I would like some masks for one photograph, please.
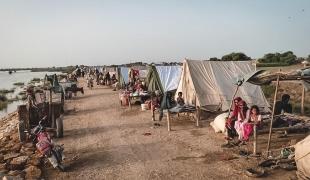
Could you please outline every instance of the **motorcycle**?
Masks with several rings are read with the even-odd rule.
[[[47,119],[46,115],[42,120],[40,120],[38,125],[32,129],[30,133],[30,137],[35,145],[37,150],[38,150],[43,157],[47,158],[53,167],[58,169],[63,172],[65,171],[65,167],[62,163],[64,159],[65,158],[63,153],[64,149],[63,145],[60,145],[54,144],[51,138],[43,124],[43,122]]]

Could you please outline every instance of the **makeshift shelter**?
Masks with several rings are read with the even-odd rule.
[[[133,73],[133,71],[136,71],[138,74],[139,79],[145,79],[148,71],[146,66],[134,66],[132,67],[119,67],[117,71],[118,77],[118,81],[119,81],[122,88],[124,88],[127,83],[128,85],[130,78],[130,73]]]
[[[183,96],[186,104],[190,104],[202,107],[202,109],[212,111],[220,110],[224,111],[229,109],[236,85],[238,79],[242,79],[245,75],[254,72],[255,68],[251,61],[207,61],[185,60],[183,64],[183,69],[180,82],[176,92],[183,92]],[[269,105],[261,89],[261,87],[245,82],[239,89],[236,95],[242,97],[250,106],[254,104],[268,109]]]
[[[146,79],[146,83],[149,92],[154,92],[158,89],[163,95],[163,93],[177,89],[178,84],[180,80],[182,70],[182,66],[153,66],[153,65],[149,67],[149,70]]]
[[[304,107],[305,93],[306,89],[309,89],[310,77],[310,68],[308,67],[303,69],[302,69],[295,71],[294,71],[287,73],[282,73],[280,69],[279,72],[275,73],[266,72],[262,70],[254,73],[252,76],[248,77],[246,81],[251,83],[260,85],[265,84],[270,84],[271,82],[276,80],[276,86],[275,93],[273,101],[273,107],[271,119],[269,129],[269,135],[267,147],[267,157],[269,154],[270,145],[271,141],[271,137],[272,131],[276,130],[273,127],[273,123],[275,116],[275,111],[278,92],[279,82],[282,81],[300,81],[303,83],[303,87],[301,101],[301,110],[303,115],[304,113]],[[294,128],[294,126],[292,127],[288,127],[290,128]]]

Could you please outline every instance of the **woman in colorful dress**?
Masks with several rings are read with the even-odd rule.
[[[225,138],[227,140],[233,140],[231,139],[237,135],[236,131],[234,127],[235,121],[237,120],[239,109],[238,103],[243,100],[239,97],[236,97],[233,102],[234,102],[233,105],[233,109],[229,115],[229,117],[228,117],[225,125],[227,132],[227,134]]]
[[[261,115],[258,106],[254,105],[250,108],[250,113],[249,117],[250,117],[248,122],[244,122],[243,129],[243,141],[248,141],[251,134],[252,134],[254,125],[255,123],[258,126],[262,125],[261,124]]]
[[[248,122],[250,117],[250,110],[247,106],[246,102],[242,100],[238,104],[239,109],[237,119],[234,126],[238,135],[238,138],[239,142],[243,142],[244,140],[244,124]]]

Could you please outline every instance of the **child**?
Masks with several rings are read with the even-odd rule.
[[[254,125],[255,123],[258,126],[260,126],[261,122],[261,117],[260,112],[258,106],[254,105],[250,108],[250,115],[249,122],[245,122],[243,126],[243,139],[244,141],[248,141],[250,135],[252,134]]]
[[[185,103],[183,97],[182,96],[182,92],[178,92],[177,102],[177,106],[184,106]]]

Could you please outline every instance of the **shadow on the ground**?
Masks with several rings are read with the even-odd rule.
[[[87,98],[93,98],[102,96],[113,95],[117,93],[114,91],[110,91],[112,92],[105,92],[94,94],[88,94],[80,95],[75,97],[74,96],[72,100],[79,100]]]
[[[80,150],[80,153],[76,154],[77,153],[73,153],[67,158],[73,158],[71,156],[75,156],[75,158],[66,162],[66,168],[68,172],[72,171],[70,172],[81,170],[88,169],[96,167],[104,168],[109,167],[114,167],[118,165],[132,164],[136,162],[143,162],[157,160],[163,157],[159,156],[152,155],[151,151],[158,151],[161,147],[160,142],[154,143],[133,144],[129,145],[122,145],[108,149],[104,148],[94,148],[90,147],[84,150]]]
[[[66,130],[64,133],[64,138],[69,139],[74,139],[78,138],[92,134],[93,135],[103,133],[107,133],[108,131],[112,131],[116,130],[117,131],[121,129],[125,129],[129,130],[132,129],[136,129],[146,127],[150,127],[151,124],[149,123],[138,123],[140,124],[134,123],[130,123],[132,124],[124,124],[114,125],[104,126],[92,127],[88,127],[77,129]]]

